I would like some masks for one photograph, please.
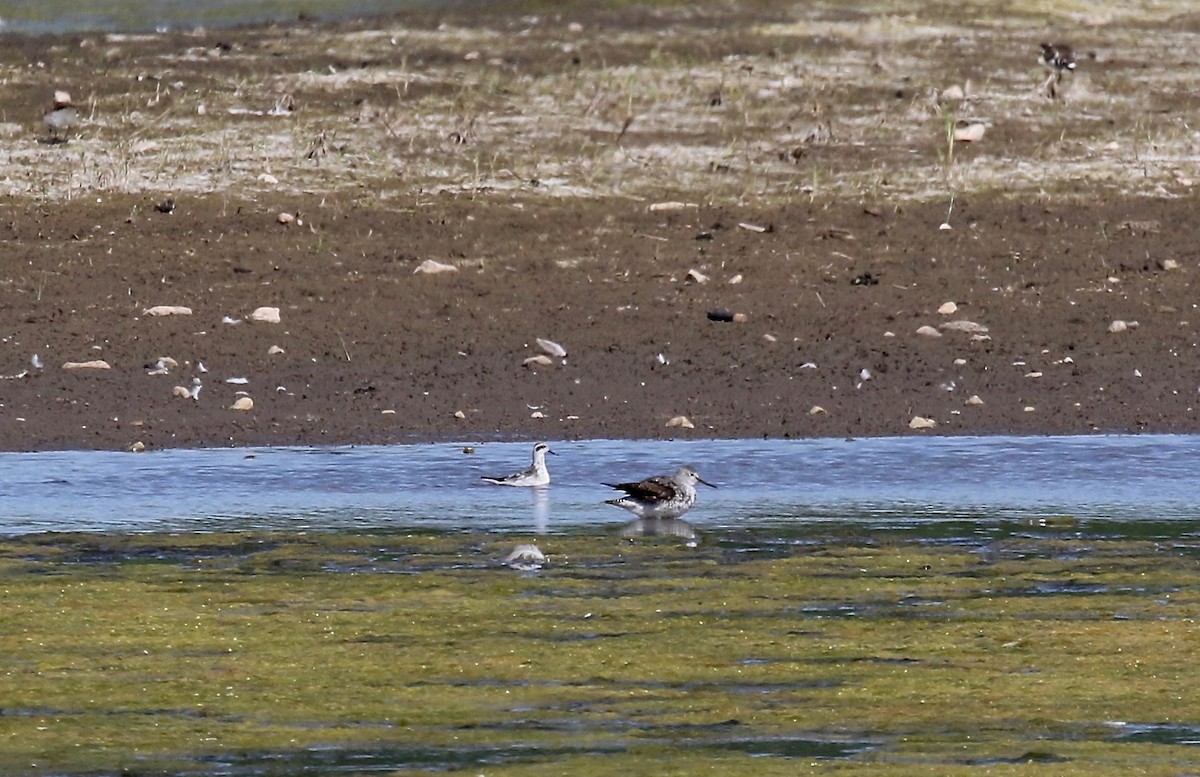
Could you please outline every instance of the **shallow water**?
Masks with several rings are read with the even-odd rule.
[[[0,5],[0,32],[36,34],[94,31],[147,32],[155,30],[190,29],[200,26],[221,27],[252,23],[294,21],[301,17],[324,20],[377,15],[421,8],[445,8],[468,5],[464,0],[267,0],[107,0],[82,3],[77,0],[8,0]]]
[[[529,464],[530,443],[473,444],[474,454],[464,454],[465,444],[155,451],[150,453],[60,452],[0,454],[0,535],[53,531],[384,530],[562,533],[612,530],[632,516],[603,502],[615,494],[600,482],[635,479],[690,462],[719,489],[700,488],[700,501],[687,517],[699,532],[757,530],[785,535],[802,528],[869,530],[918,528],[930,535],[958,536],[1046,524],[1079,532],[1142,536],[1190,536],[1200,515],[1200,481],[1194,476],[1200,436],[897,438],[847,440],[662,442],[597,440],[551,442],[557,454],[549,459],[554,482],[548,489],[519,489],[483,484],[481,474],[506,474]]]

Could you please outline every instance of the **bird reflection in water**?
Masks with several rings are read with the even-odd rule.
[[[621,525],[620,535],[627,538],[642,537],[676,537],[686,540],[686,547],[696,547],[699,542],[699,535],[692,524],[679,518],[638,518]]]
[[[534,533],[538,535],[543,535],[547,533],[549,521],[549,502],[548,489],[544,488],[531,488],[533,504]]]

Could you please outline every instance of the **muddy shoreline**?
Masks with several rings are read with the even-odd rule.
[[[5,152],[0,323],[0,450],[425,442],[429,440],[1198,432],[1194,279],[1200,267],[1190,136],[1178,124],[1198,98],[1169,78],[1146,90],[1147,73],[1124,56],[1136,42],[1119,20],[1086,28],[1090,55],[1063,99],[1046,98],[1029,46],[1041,30],[1019,20],[984,28],[950,14],[938,30],[862,15],[743,18],[721,10],[454,16],[182,34],[6,39]],[[84,118],[63,143],[52,143],[37,118],[47,97],[69,88]],[[1139,39],[1178,39],[1197,19],[1186,14],[1139,20]],[[945,129],[959,119],[985,122],[989,133],[979,143],[945,145]],[[965,71],[949,39],[1003,54]],[[568,354],[538,363],[537,337],[560,342]],[[279,324],[250,321],[260,307],[279,309]],[[154,306],[186,306],[191,315],[147,315]],[[939,97],[951,85],[966,85],[962,100]],[[417,271],[427,260],[453,269],[435,274]],[[63,368],[100,359],[107,367]]]

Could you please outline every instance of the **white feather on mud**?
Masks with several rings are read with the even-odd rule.
[[[454,272],[458,272],[459,268],[453,265],[439,262],[431,259],[427,259],[417,266],[414,270],[414,274],[438,274]]]
[[[552,357],[563,358],[567,358],[567,352],[565,348],[555,341],[541,338],[536,338],[536,343],[541,350]]]

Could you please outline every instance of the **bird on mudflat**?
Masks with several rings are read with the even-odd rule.
[[[1075,70],[1077,65],[1072,47],[1064,43],[1041,43],[1041,63],[1051,71],[1042,88],[1042,92],[1052,99],[1060,96],[1059,87],[1065,72]]]
[[[697,496],[695,487],[699,482],[716,489],[713,484],[703,479],[692,466],[683,466],[674,475],[656,475],[641,481],[615,484],[607,483],[603,485],[625,492],[625,496],[605,502],[627,510],[640,518],[678,518],[689,510],[695,504]]]
[[[528,468],[506,476],[481,476],[484,481],[499,485],[523,487],[540,487],[549,485],[551,479],[546,463],[546,454],[558,455],[545,443],[539,443],[534,446],[532,456],[532,463]]]
[[[1042,61],[1045,66],[1055,71],[1068,70],[1072,71],[1076,69],[1076,61],[1072,47],[1064,43],[1041,43]]]
[[[65,134],[79,121],[79,113],[72,103],[70,93],[59,89],[54,95],[54,101],[51,107],[43,116],[43,121],[50,133],[50,143],[61,143],[66,142]]]

